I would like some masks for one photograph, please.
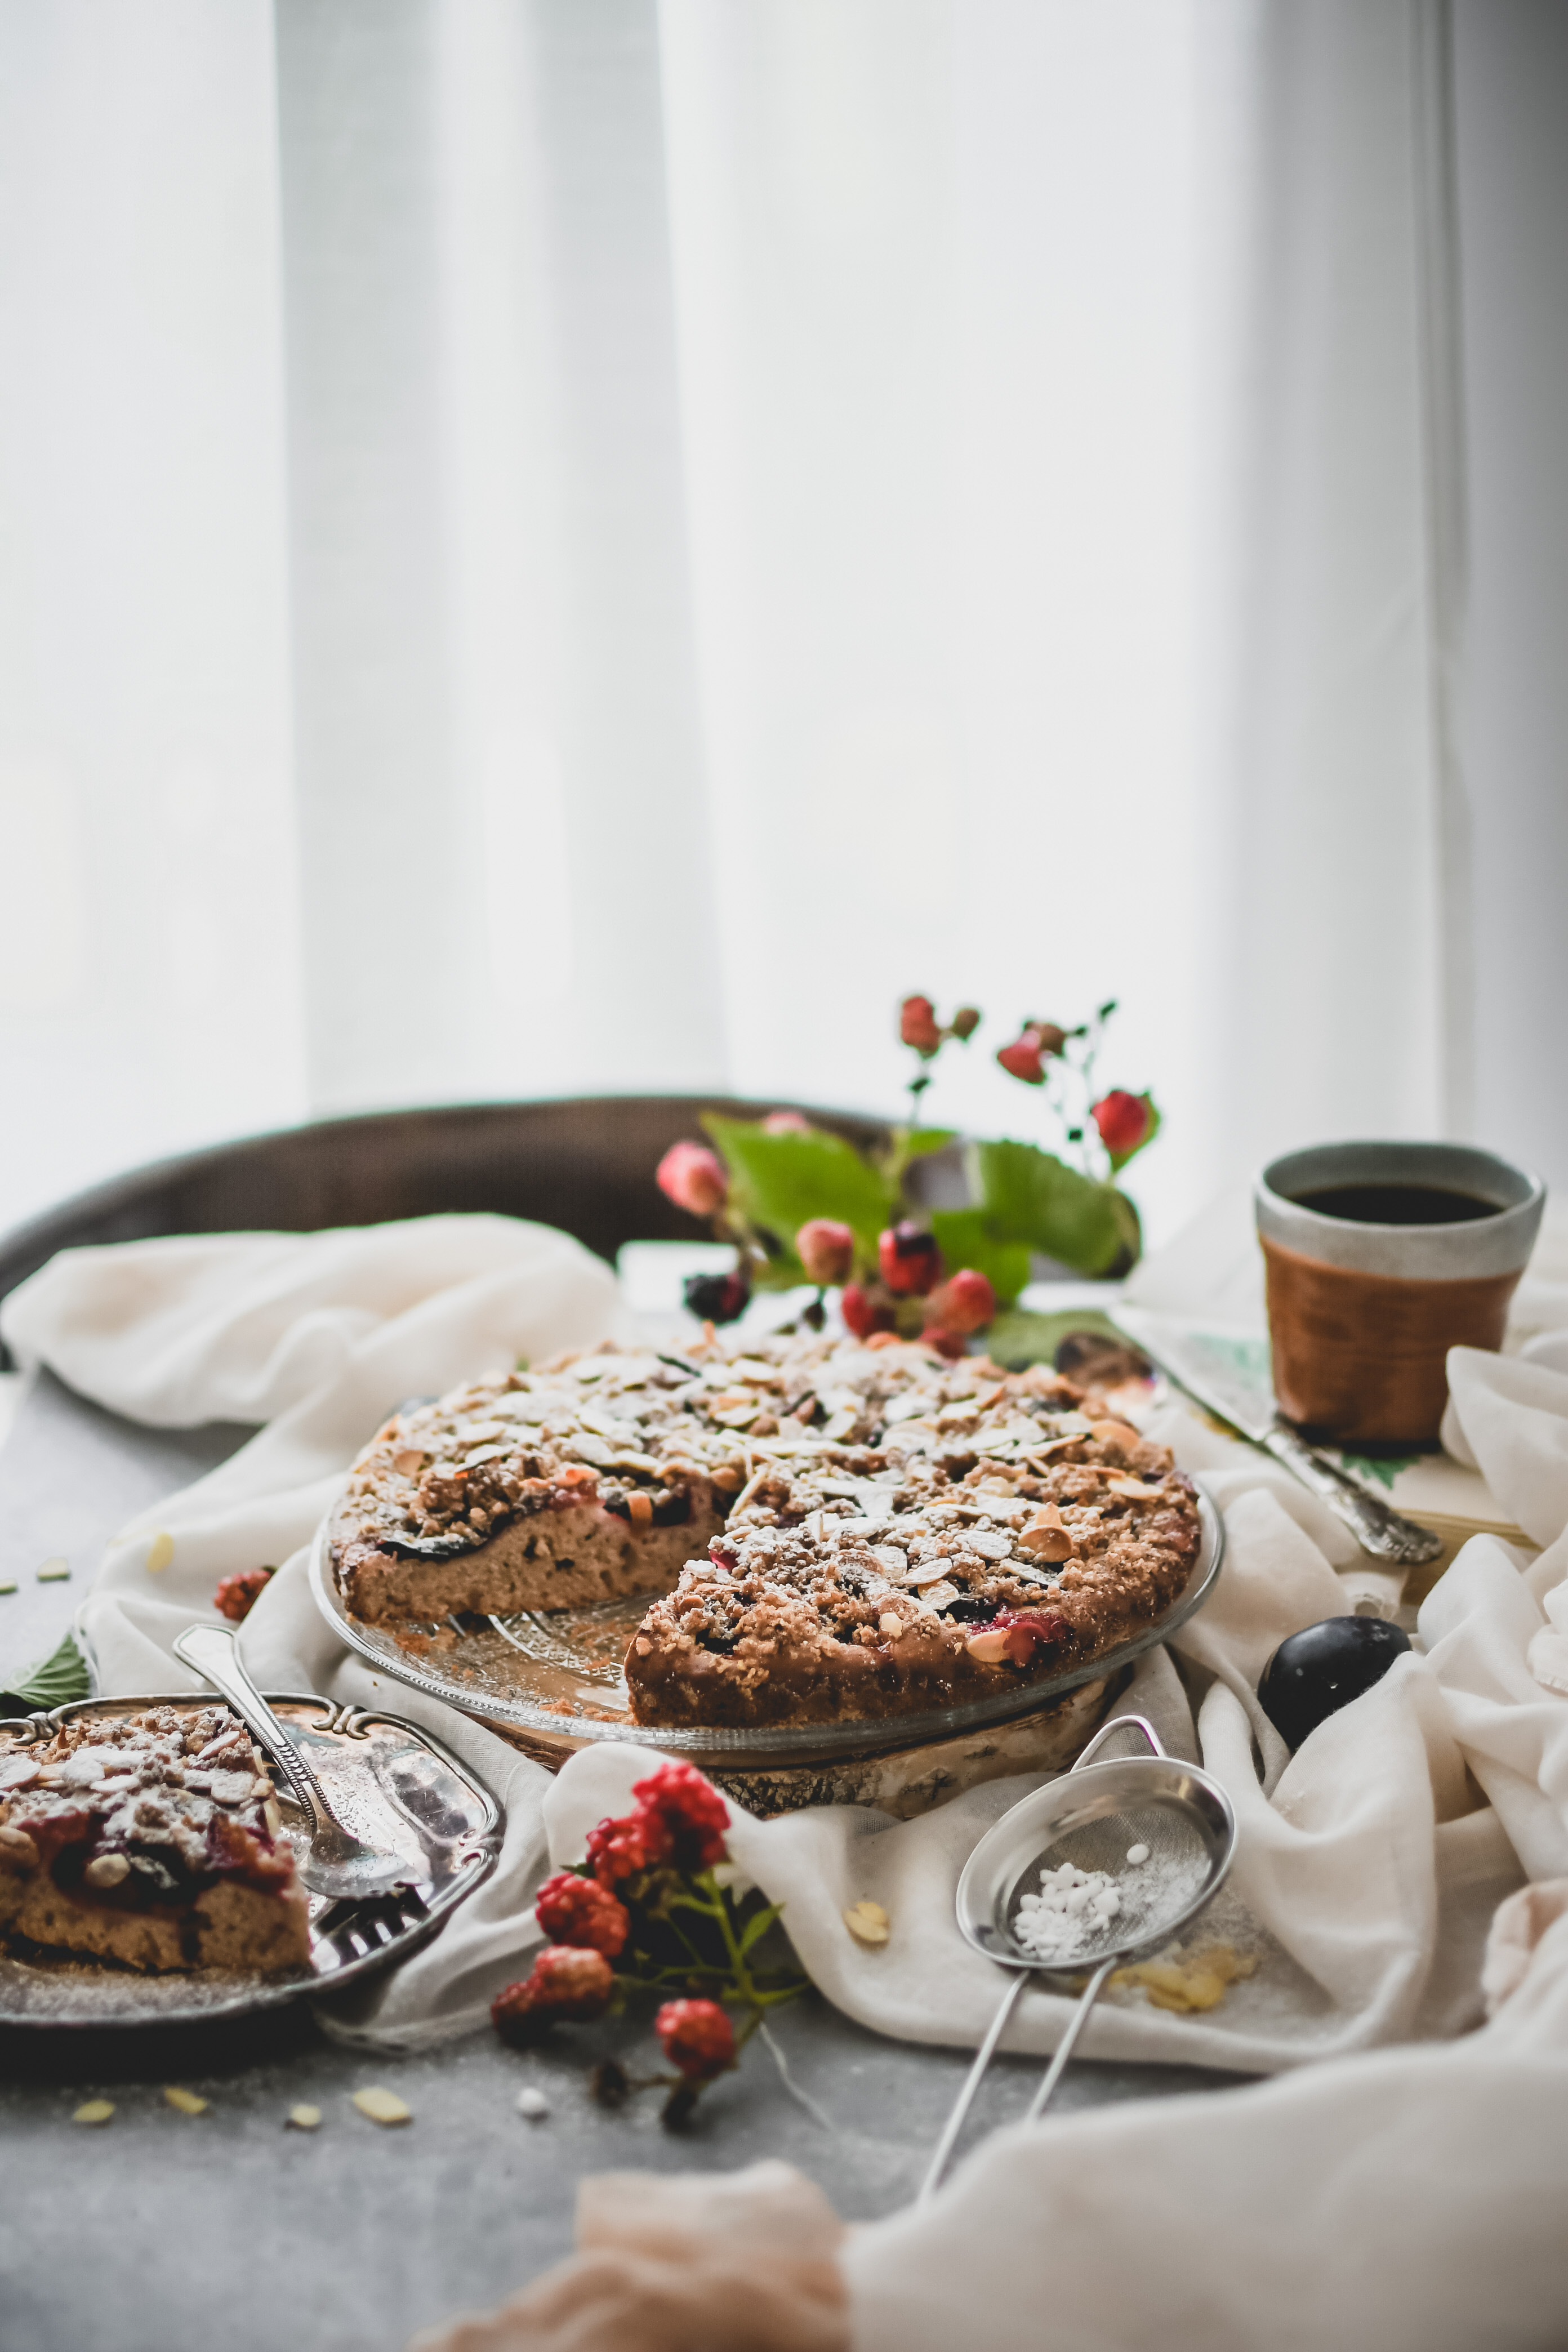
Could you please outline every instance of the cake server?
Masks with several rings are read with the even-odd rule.
[[[296,1865],[300,1881],[313,1893],[335,1901],[364,1901],[414,1882],[415,1868],[404,1855],[369,1845],[355,1837],[337,1818],[315,1774],[240,1663],[235,1636],[225,1628],[198,1624],[184,1631],[173,1643],[177,1655],[219,1691],[281,1772],[312,1824],[309,1843],[296,1848]]]
[[[1121,1716],[1101,1727],[1070,1770],[1022,1800],[992,1826],[972,1853],[958,1884],[956,1921],[966,1940],[995,1963],[1015,1972],[944,2128],[919,2197],[921,2203],[935,2195],[969,2109],[1029,1976],[1091,1973],[1025,2119],[1036,2121],[1049,2101],[1099,1995],[1118,1963],[1152,1953],[1179,1934],[1218,1892],[1233,1860],[1237,1832],[1234,1811],[1223,1788],[1197,1768],[1166,1756],[1152,1726],[1142,1717]],[[1048,1965],[1022,1943],[1016,1929],[1021,1899],[1043,1864],[1053,1868],[1063,1862],[1114,1876],[1127,1901],[1114,1922],[1085,1933],[1083,1957]],[[1108,1741],[1124,1731],[1140,1739],[1146,1752],[1094,1761]],[[1143,1860],[1131,1867],[1130,1852],[1144,1848]]]
[[[1266,1450],[1333,1511],[1369,1556],[1402,1570],[1433,1560],[1443,1551],[1442,1538],[1397,1512],[1303,1439],[1279,1413],[1271,1385],[1255,1368],[1255,1352],[1247,1344],[1193,1330],[1180,1322],[1118,1302],[1116,1322],[1184,1391],[1249,1441]]]

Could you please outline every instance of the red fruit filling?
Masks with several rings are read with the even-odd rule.
[[[1013,1663],[1024,1667],[1030,1664],[1037,1648],[1058,1646],[1068,1631],[1067,1621],[1058,1612],[1031,1608],[1019,1611],[999,1611],[990,1622],[991,1630],[1004,1633],[1008,1654]]]

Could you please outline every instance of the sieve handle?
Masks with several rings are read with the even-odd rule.
[[[1117,1963],[1115,1956],[1102,1962],[1083,1990],[1070,2021],[1025,2119],[1026,2123],[1032,2123],[1038,2119],[1052,2097],[1077,2042],[1100,1991]]]
[[[1133,1729],[1141,1734],[1152,1757],[1163,1758],[1166,1753],[1151,1723],[1142,1716],[1125,1715],[1114,1717],[1100,1727],[1081,1751],[1070,1769],[1077,1771],[1090,1762],[1103,1745],[1115,1734],[1125,1729]]]
[[[916,2202],[924,2205],[935,2194],[975,2094],[988,2068],[999,2041],[1019,1995],[1028,1979],[1027,1971],[1019,1971],[1008,1986],[947,2122]]]

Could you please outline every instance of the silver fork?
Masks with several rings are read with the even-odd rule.
[[[414,1882],[417,1873],[403,1855],[365,1844],[340,1823],[315,1775],[240,1663],[234,1634],[217,1626],[197,1625],[187,1629],[174,1641],[174,1653],[219,1691],[278,1767],[313,1824],[309,1846],[295,1854],[300,1881],[314,1893],[337,1901],[368,1900]]]

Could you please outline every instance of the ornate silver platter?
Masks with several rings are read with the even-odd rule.
[[[210,2021],[337,1990],[397,1962],[437,1933],[456,1906],[490,1874],[500,1849],[503,1822],[500,1804],[441,1741],[401,1717],[339,1706],[317,1696],[268,1694],[272,1706],[306,1755],[346,1825],[369,1841],[404,1854],[415,1874],[415,1884],[382,1899],[350,1905],[310,1897],[311,1966],[282,1975],[207,1969],[153,1976],[115,1965],[68,1961],[51,1965],[0,1954],[0,2024],[45,2028],[165,2025]],[[0,1755],[49,1738],[61,1722],[85,1715],[102,1718],[182,1702],[163,1696],[82,1701],[32,1717],[0,1719]],[[277,1797],[287,1831],[303,1833],[305,1818],[281,1786]]]
[[[985,1700],[918,1715],[758,1728],[647,1727],[634,1720],[621,1668],[626,1647],[648,1604],[647,1594],[577,1609],[482,1618],[467,1616],[399,1631],[418,1648],[405,1647],[394,1631],[360,1621],[348,1612],[331,1570],[327,1517],[317,1534],[310,1571],[316,1602],[342,1642],[383,1672],[500,1730],[517,1744],[553,1763],[591,1740],[627,1741],[727,1767],[826,1761],[902,1749],[1017,1720],[1054,1706],[1080,1685],[1104,1682],[1187,1620],[1206,1601],[1220,1570],[1225,1542],[1222,1518],[1200,1486],[1201,1548],[1188,1585],[1171,1608],[1116,1649],[1076,1668]]]

